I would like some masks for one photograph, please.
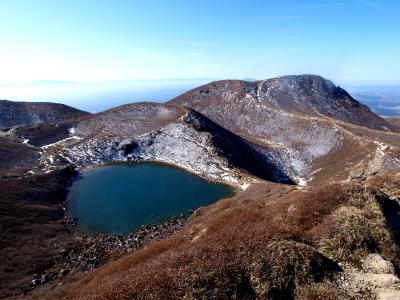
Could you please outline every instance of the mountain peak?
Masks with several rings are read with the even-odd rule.
[[[201,111],[207,107],[217,102],[221,105],[227,105],[229,110],[238,110],[242,111],[247,110],[253,105],[258,105],[269,111],[273,110],[282,113],[295,114],[301,116],[324,118],[328,117],[334,119],[379,130],[395,130],[394,126],[372,112],[367,106],[362,104],[353,98],[348,92],[336,85],[331,81],[320,76],[316,75],[304,74],[306,75],[290,75],[252,82],[236,80],[229,80],[213,82],[188,92],[172,100],[171,102],[188,106]]]

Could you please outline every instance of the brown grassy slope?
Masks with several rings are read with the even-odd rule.
[[[27,145],[11,141],[5,137],[0,137],[0,177],[14,176],[20,174],[22,174],[31,169],[35,166],[40,155],[39,156],[38,150],[34,148]]]
[[[244,299],[272,297],[274,299],[292,299],[300,290],[304,295],[304,288],[314,282],[322,282],[330,278],[340,270],[337,264],[327,257],[336,258],[335,252],[320,252],[326,244],[336,238],[339,231],[346,235],[355,228],[344,226],[334,218],[339,209],[358,209],[361,213],[361,217],[369,217],[374,224],[372,228],[365,222],[359,222],[357,230],[363,234],[347,241],[340,253],[352,253],[355,249],[359,257],[340,257],[356,265],[363,255],[369,252],[376,252],[397,264],[399,254],[383,217],[380,202],[389,201],[383,195],[379,195],[372,189],[367,190],[355,185],[332,185],[306,191],[295,191],[290,187],[273,184],[259,184],[233,198],[220,201],[214,205],[197,211],[186,228],[175,236],[128,255],[80,278],[77,282],[51,295],[68,299],[173,299],[185,297],[190,299],[229,298]],[[361,204],[364,202],[373,203],[372,208]]]
[[[0,283],[0,298],[15,294],[19,294],[23,291],[21,288],[29,286],[34,274],[40,274],[53,264],[54,260],[59,258],[58,249],[67,241],[66,237],[67,233],[63,224],[63,211],[59,205],[64,199],[66,192],[65,185],[71,175],[72,170],[67,169],[46,175],[4,179],[0,179]]]
[[[42,124],[30,126],[18,126],[13,128],[10,132],[10,137],[15,140],[19,140],[28,139],[28,143],[37,147],[39,147],[53,143],[66,138],[70,136],[69,129],[74,126],[74,122],[68,122],[64,123],[60,123]]]

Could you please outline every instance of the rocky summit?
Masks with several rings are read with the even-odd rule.
[[[39,299],[288,299],[374,299],[388,294],[399,296],[400,244],[400,127],[396,118],[382,118],[330,81],[315,75],[281,77],[253,82],[234,80],[216,81],[191,90],[164,104],[145,102],[123,105],[100,113],[90,114],[59,104],[0,101],[1,203],[1,278],[0,297],[24,296]],[[207,207],[199,208],[186,220],[182,218],[143,228],[126,236],[89,235],[78,230],[73,219],[66,215],[68,186],[78,173],[90,167],[117,162],[135,162],[155,161],[177,166],[211,181],[226,183],[236,188],[237,194]]]

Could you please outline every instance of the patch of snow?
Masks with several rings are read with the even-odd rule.
[[[310,173],[312,174],[309,175],[314,175],[322,170],[322,168],[319,168],[317,169]]]
[[[76,129],[72,127],[68,129],[68,132],[71,134],[75,134],[76,133]]]
[[[59,145],[71,140],[79,140],[82,138],[78,136],[72,136],[58,141],[57,142],[42,146],[41,148],[44,149],[46,149],[53,146]]]
[[[211,137],[208,133],[198,131],[188,124],[178,122],[169,124],[155,132],[145,134],[131,138],[124,137],[106,138],[94,138],[78,145],[66,146],[60,156],[68,161],[80,166],[117,161],[158,161],[178,166],[205,178],[237,185],[240,183],[225,157],[219,156],[217,151],[212,144]],[[126,147],[121,147],[133,143],[136,145],[129,153],[125,153]]]
[[[241,190],[245,190],[251,185],[248,183],[244,183],[240,185]]]
[[[23,144],[28,144],[29,140],[30,139],[24,139]]]
[[[386,145],[380,142],[376,142],[378,145],[378,147],[376,151],[376,155],[379,157],[383,157],[385,155],[384,150],[386,150],[388,147],[388,145]]]
[[[299,186],[303,186],[301,187],[307,186],[307,179],[305,178],[300,177],[296,176],[293,179],[296,181]]]
[[[222,175],[221,173],[221,178],[228,182],[230,182],[237,183],[237,179],[228,173],[223,173]]]

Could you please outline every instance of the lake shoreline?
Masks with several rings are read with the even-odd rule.
[[[34,290],[65,283],[75,276],[81,274],[91,271],[98,268],[107,263],[133,251],[139,250],[148,245],[154,242],[167,239],[174,235],[184,227],[196,209],[184,210],[176,215],[168,218],[164,221],[147,225],[143,225],[125,234],[116,234],[85,231],[79,224],[79,220],[72,215],[69,207],[71,204],[68,195],[71,189],[73,181],[78,180],[81,175],[85,172],[97,168],[119,165],[131,165],[133,163],[119,162],[106,164],[94,165],[83,168],[76,168],[77,172],[72,176],[67,186],[68,192],[64,200],[60,205],[60,208],[64,213],[62,221],[66,230],[69,234],[70,246],[68,247],[63,246],[58,249],[59,257],[53,265],[42,273],[33,275],[30,285],[25,288],[25,294]],[[180,167],[157,161],[142,161],[133,164],[149,163],[173,168],[184,172],[188,174],[204,178],[185,169]],[[231,194],[223,198],[228,198],[234,195],[239,191],[232,186],[218,182],[206,180],[207,182],[220,184],[230,188]]]
[[[115,235],[99,233],[90,233],[84,232],[79,229],[75,220],[68,216],[64,216],[64,224],[66,228],[70,233],[72,239],[75,241],[70,248],[61,248],[58,250],[61,259],[43,274],[34,274],[30,285],[25,289],[25,293],[29,292],[44,285],[51,284],[63,284],[71,276],[82,274],[93,270],[110,261],[115,260],[127,253],[138,250],[154,242],[166,239],[175,234],[185,226],[190,216],[181,215],[172,218],[160,224],[144,225],[125,235]]]
[[[134,164],[113,164],[89,169],[76,178],[70,189],[64,209],[67,215],[77,218],[78,227],[89,234],[99,232],[109,234],[126,234],[142,225],[162,223],[172,217],[183,214],[203,206],[207,206],[221,199],[233,196],[235,192],[231,186],[224,184],[210,182],[205,180],[201,177],[171,166],[164,164],[146,162]]]
[[[238,182],[234,182],[226,180],[222,178],[216,178],[203,175],[195,172],[191,169],[171,162],[167,162],[158,160],[152,160],[145,159],[141,160],[121,161],[110,161],[103,163],[90,164],[88,165],[77,167],[79,174],[81,174],[87,171],[97,168],[109,166],[120,165],[146,164],[146,163],[164,166],[174,168],[178,170],[183,171],[191,175],[194,175],[199,177],[210,183],[221,184],[229,187],[236,193],[240,190],[242,185]]]
[[[78,179],[82,172],[98,167],[117,165],[128,165],[138,163],[152,163],[175,168],[189,174],[197,176],[211,183],[216,183],[224,185],[230,188],[232,192],[230,195],[223,198],[228,198],[238,193],[240,189],[236,186],[230,185],[223,181],[214,181],[203,177],[180,166],[158,161],[145,161],[136,162],[114,162],[106,164],[97,164],[82,168],[72,165],[68,168],[75,171],[66,176],[65,184],[63,184],[66,193],[60,194],[56,197],[60,200],[58,207],[60,214],[58,221],[64,229],[66,236],[60,241],[57,235],[57,239],[46,239],[46,242],[54,244],[55,255],[52,262],[47,269],[35,270],[30,277],[26,278],[25,284],[20,285],[19,290],[13,295],[28,295],[60,285],[66,284],[72,280],[77,276],[98,268],[111,261],[115,260],[128,253],[142,249],[148,245],[158,241],[165,240],[172,236],[185,227],[195,210],[183,211],[184,212],[157,224],[144,225],[127,234],[116,234],[92,233],[81,230],[78,225],[76,220],[68,213],[68,195],[73,182]],[[51,176],[59,172],[58,168],[42,176]]]

